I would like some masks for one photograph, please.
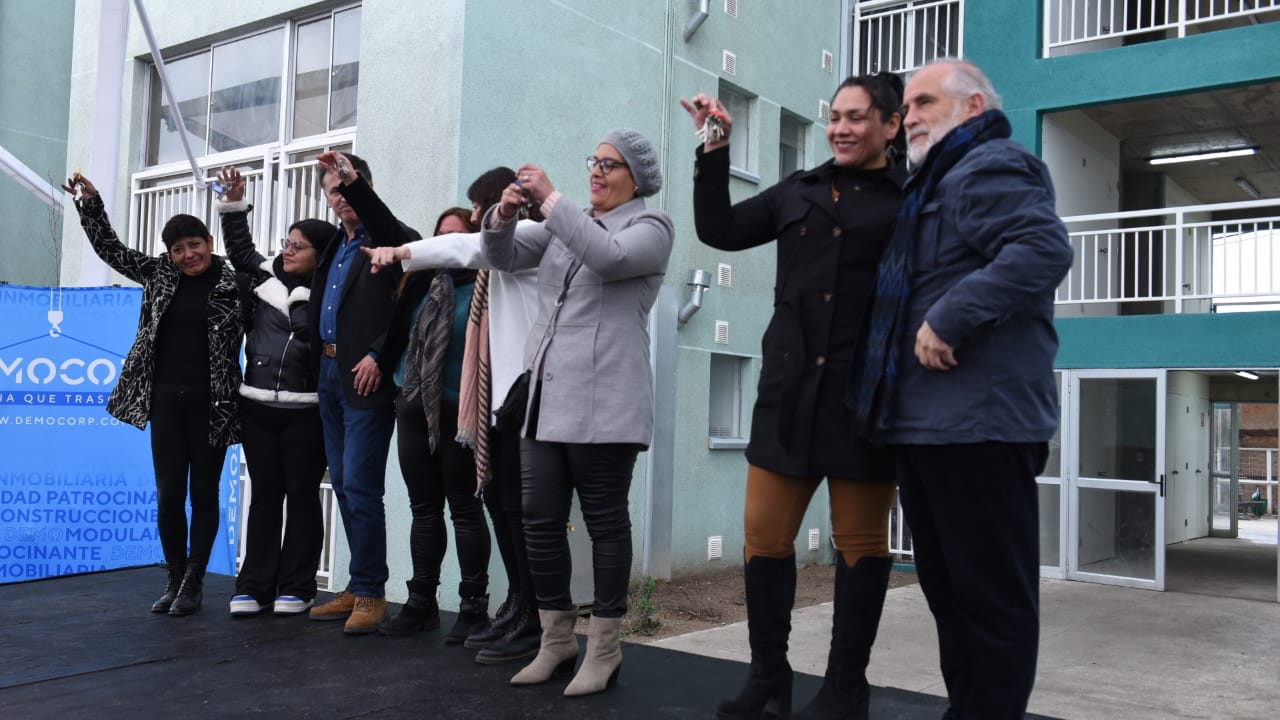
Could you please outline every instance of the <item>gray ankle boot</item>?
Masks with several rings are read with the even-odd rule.
[[[613,684],[619,673],[622,660],[620,645],[620,635],[622,618],[601,618],[593,615],[590,620],[586,654],[581,667],[564,692],[565,697],[570,697],[593,694],[603,691]]]
[[[578,647],[574,631],[577,614],[576,610],[561,611],[551,610],[538,610],[542,631],[540,650],[534,660],[511,679],[511,685],[526,685],[546,682],[555,677],[571,672],[578,656]]]

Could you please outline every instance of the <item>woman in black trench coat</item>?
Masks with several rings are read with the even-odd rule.
[[[723,137],[710,136],[698,153],[693,196],[698,239],[717,249],[739,251],[777,240],[777,273],[773,316],[762,340],[763,363],[746,457],[749,463],[745,509],[744,567],[752,664],[748,682],[737,698],[720,703],[716,717],[725,720],[789,715],[792,674],[786,655],[795,586],[794,541],[812,495],[827,477],[837,558],[832,639],[827,671],[820,692],[796,718],[866,718],[869,698],[865,669],[877,628],[891,566],[888,548],[888,516],[894,493],[892,470],[869,444],[856,438],[844,400],[868,314],[878,258],[890,237],[901,199],[902,170],[893,161],[895,145],[900,146],[902,82],[894,75],[850,77],[836,90],[826,135],[834,158],[812,170],[797,172],[752,198],[731,205],[729,194],[729,136],[733,123],[718,100],[701,95],[682,103],[700,129],[717,116]]]

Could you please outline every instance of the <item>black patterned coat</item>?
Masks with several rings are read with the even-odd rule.
[[[150,416],[153,387],[156,337],[160,321],[176,291],[182,272],[167,255],[151,256],[125,246],[111,227],[101,197],[93,196],[76,203],[82,226],[96,254],[112,269],[144,287],[137,336],[125,359],[117,385],[108,399],[107,412],[117,419],[144,430]],[[243,379],[239,359],[244,326],[241,283],[231,265],[215,254],[211,271],[219,274],[209,298],[207,322],[210,368],[210,411],[209,444],[214,447],[225,447],[239,442],[240,427],[236,392]]]

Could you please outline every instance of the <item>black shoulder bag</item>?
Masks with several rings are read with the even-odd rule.
[[[555,329],[559,313],[564,301],[572,279],[581,266],[581,262],[574,262],[566,274],[562,290],[557,300],[543,336],[539,343],[530,366],[515,379],[502,404],[495,412],[494,427],[504,433],[519,433],[524,426],[527,413],[531,388],[533,367],[545,347],[549,345]]]

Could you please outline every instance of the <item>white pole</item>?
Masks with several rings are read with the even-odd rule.
[[[89,161],[87,174],[95,183],[109,216],[115,218],[114,203],[117,199],[117,177],[119,170],[121,123],[123,112],[123,82],[128,24],[128,0],[102,0],[96,63],[96,81]],[[79,286],[104,286],[110,283],[111,269],[97,257],[87,239],[82,236]]]
[[[63,207],[64,193],[39,175],[15,156],[0,145],[0,171],[13,178],[16,182],[52,208],[61,212]]]
[[[199,189],[204,189],[207,185],[189,144],[187,133],[177,99],[173,92],[157,42],[142,0],[132,0],[138,14],[140,23],[149,46],[152,58],[162,85],[164,94],[170,108],[173,121],[177,127],[178,135],[192,171],[195,185]]]

